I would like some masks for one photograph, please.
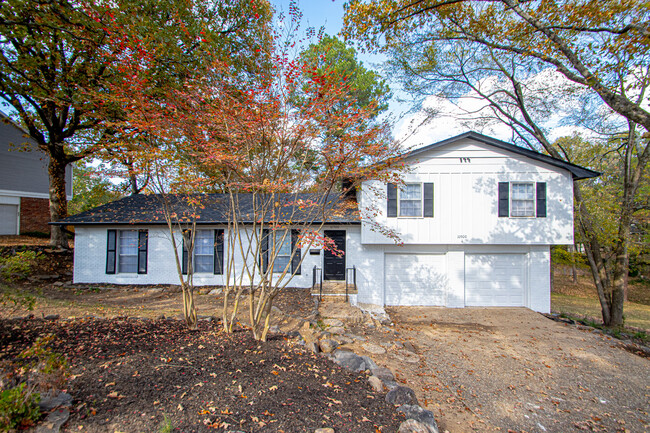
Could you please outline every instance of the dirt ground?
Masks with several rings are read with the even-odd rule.
[[[311,432],[320,427],[334,428],[336,432],[351,431],[368,433],[395,432],[404,417],[369,387],[365,373],[352,373],[309,351],[295,340],[288,340],[283,336],[275,336],[265,343],[254,340],[246,329],[226,335],[216,321],[200,321],[198,331],[191,331],[179,320],[105,319],[33,320],[0,321],[0,366],[26,348],[40,335],[54,334],[51,349],[66,356],[71,374],[65,388],[74,397],[70,417],[62,432],[133,433],[169,431],[186,433],[207,432],[222,433],[232,431],[280,433]],[[167,430],[160,427],[168,419]]]
[[[510,432],[566,432],[583,430],[605,432],[644,432],[650,429],[650,360],[627,352],[618,341],[589,331],[553,321],[542,315],[523,308],[473,308],[459,309],[400,307],[386,309],[395,324],[365,331],[359,327],[353,330],[363,334],[369,341],[387,349],[386,353],[371,355],[376,362],[393,370],[399,380],[415,390],[421,404],[434,412],[441,432],[495,431]]]

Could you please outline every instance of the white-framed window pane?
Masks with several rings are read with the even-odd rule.
[[[214,272],[214,235],[212,230],[197,230],[195,234],[194,245],[194,272]]]
[[[289,263],[289,256],[276,256],[275,259],[273,266],[273,272],[276,273],[282,273],[287,267]]]
[[[399,191],[399,198],[400,216],[413,216],[415,217],[422,216],[422,184],[407,184]]]
[[[137,273],[138,249],[138,232],[135,230],[121,230],[119,238],[119,249],[118,272],[121,273]]]
[[[530,217],[534,216],[534,185],[531,183],[511,183],[511,216],[516,217]]]
[[[288,265],[290,260],[291,250],[291,240],[290,233],[286,230],[277,230],[274,234],[274,245],[276,253],[273,265],[273,273],[282,273]]]

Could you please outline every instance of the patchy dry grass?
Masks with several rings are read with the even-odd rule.
[[[553,290],[551,297],[551,305],[552,311],[574,317],[584,317],[597,322],[602,320],[601,308],[595,288],[589,274],[583,270],[579,270],[578,283],[573,283],[570,274],[570,269],[560,267],[555,274]],[[624,304],[625,325],[629,327],[640,328],[650,332],[650,286],[649,282],[631,280],[629,285],[628,294],[629,301]]]
[[[599,301],[596,297],[584,297],[561,294],[562,293],[553,293],[551,297],[552,310],[558,313],[562,313],[571,316],[586,317],[598,320],[601,318],[601,309]],[[624,306],[625,324],[626,326],[644,329],[650,332],[650,306],[631,302],[626,302]]]

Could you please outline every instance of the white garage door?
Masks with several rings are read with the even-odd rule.
[[[439,254],[385,254],[385,289],[387,305],[407,305],[445,306],[445,295],[447,284],[445,255]]]
[[[17,233],[18,206],[16,205],[0,204],[0,235],[16,235]]]
[[[525,306],[524,296],[525,280],[525,254],[466,254],[465,259],[465,306]]]

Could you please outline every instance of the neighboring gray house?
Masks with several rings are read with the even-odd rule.
[[[49,233],[49,199],[48,156],[39,150],[35,142],[29,137],[27,133],[14,123],[7,116],[0,112],[0,235],[14,235],[27,232],[40,232]],[[69,165],[66,175],[66,187],[69,200],[72,196],[72,167]]]
[[[482,306],[519,306],[542,312],[550,312],[550,246],[573,244],[573,181],[598,176],[594,171],[476,133],[471,132],[410,152],[404,160],[410,169],[404,176],[404,188],[371,180],[363,182],[357,196],[358,209],[376,208],[374,223],[390,228],[399,234],[402,245],[374,230],[371,223],[350,217],[329,218],[322,232],[346,253],[341,257],[315,248],[297,250],[304,259],[289,285],[307,288],[320,279],[355,283],[351,302],[368,305],[414,305],[451,307]],[[157,213],[155,196],[131,196],[62,220],[60,224],[75,225],[74,283],[155,284],[179,284],[167,230]],[[221,285],[225,283],[224,250],[230,243],[222,239],[245,239],[241,234],[228,233],[227,210],[218,208],[225,198],[214,195],[215,206],[206,206],[197,225],[197,236],[201,246],[190,260],[197,264],[193,282],[198,285]],[[243,266],[243,259],[236,256],[231,280]],[[283,264],[294,267],[294,258],[288,253]],[[265,251],[265,236],[260,236]]]

